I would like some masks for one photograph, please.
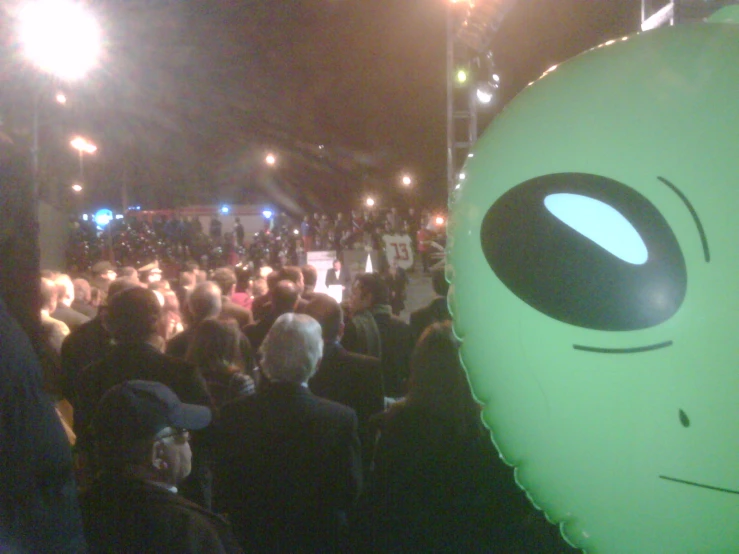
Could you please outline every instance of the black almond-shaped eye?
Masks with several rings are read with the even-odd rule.
[[[481,229],[481,245],[488,263],[499,279],[519,298],[537,310],[557,320],[584,328],[608,331],[624,331],[648,328],[666,321],[676,313],[685,298],[687,280],[685,261],[677,240],[664,217],[644,196],[626,185],[602,176],[578,173],[561,173],[537,177],[516,186],[497,200],[484,217]]]

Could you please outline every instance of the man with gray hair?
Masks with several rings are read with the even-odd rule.
[[[56,308],[51,315],[54,319],[60,320],[66,324],[71,332],[75,331],[83,324],[89,321],[91,318],[71,308],[75,298],[75,287],[70,277],[65,274],[59,274],[54,279],[57,289],[57,303]]]
[[[166,346],[165,354],[180,358],[184,358],[196,328],[201,322],[209,318],[213,318],[218,317],[221,312],[222,306],[222,295],[220,287],[214,282],[208,281],[197,285],[189,296],[187,302],[188,309],[191,319],[191,323],[189,327],[169,340]]]
[[[244,549],[259,552],[330,552],[346,550],[347,514],[361,489],[362,473],[356,414],[351,408],[313,395],[307,387],[307,382],[317,369],[324,351],[321,325],[308,315],[287,313],[278,317],[262,344],[262,369],[269,383],[256,393],[223,406],[214,441],[215,460],[214,501],[218,512],[227,514]]]

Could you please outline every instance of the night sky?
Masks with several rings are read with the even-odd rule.
[[[131,203],[152,207],[206,203],[270,201],[296,212],[302,209],[346,210],[359,204],[364,194],[376,194],[381,204],[420,202],[439,206],[445,204],[445,0],[161,0],[101,1],[92,5],[102,21],[108,44],[99,68],[83,82],[64,86],[72,101],[63,113],[51,113],[58,120],[41,134],[46,163],[61,180],[73,179],[77,161],[67,146],[69,133],[82,132],[100,147],[85,166],[92,185],[87,198],[89,203],[120,205],[120,189],[125,182]],[[638,30],[640,0],[518,0],[491,43],[503,84],[496,105],[480,113],[483,127],[504,104],[545,69],[606,40]],[[11,49],[11,70],[20,76],[14,89],[22,89],[32,72]],[[24,110],[23,95],[2,88],[0,103]],[[412,174],[418,183],[411,192],[400,190],[399,181],[403,171]],[[278,155],[278,165],[268,169],[263,161],[267,151]]]

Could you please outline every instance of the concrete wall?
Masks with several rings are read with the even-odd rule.
[[[42,200],[39,204],[39,226],[40,268],[45,269],[62,270],[66,268],[66,258],[65,254],[68,242],[69,232],[68,215]]]

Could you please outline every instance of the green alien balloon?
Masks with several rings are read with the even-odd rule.
[[[479,141],[452,196],[449,235],[450,302],[456,334],[463,340],[461,355],[476,397],[484,404],[484,418],[504,459],[515,467],[517,482],[572,544],[589,552],[739,552],[739,25],[716,21],[671,27],[613,41],[551,69],[513,100]]]

